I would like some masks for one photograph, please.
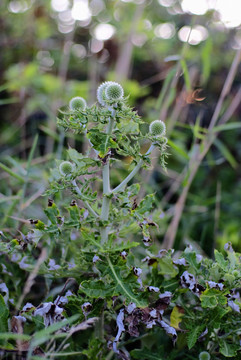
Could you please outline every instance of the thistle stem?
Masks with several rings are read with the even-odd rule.
[[[74,187],[74,189],[81,198],[81,199],[86,207],[92,214],[93,215],[97,218],[100,216],[92,209],[92,208],[89,203],[85,198],[85,197],[82,193],[78,186],[77,185],[75,179],[74,181],[73,179],[72,184]]]
[[[141,158],[135,167],[127,177],[115,188],[110,192],[113,193],[117,193],[122,190],[122,189],[137,173],[140,169],[144,162]],[[153,150],[155,146],[156,145],[152,144],[145,154],[145,155],[149,155]]]
[[[109,158],[107,158],[105,165],[104,165],[102,170],[103,186],[103,200],[100,219],[103,221],[108,221],[109,215],[110,203],[111,199],[106,196],[111,193],[110,184],[110,173]],[[111,134],[113,129],[114,123],[114,118],[115,112],[112,108],[112,116],[110,117],[108,125],[106,130],[106,134],[109,135]],[[108,230],[107,226],[105,226],[100,230],[101,240],[101,244],[105,243],[108,239]]]

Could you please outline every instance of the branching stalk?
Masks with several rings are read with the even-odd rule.
[[[74,189],[81,198],[81,199],[86,207],[92,214],[93,215],[98,218],[99,216],[92,208],[89,203],[88,200],[87,201],[84,195],[83,195],[81,191],[77,185],[75,179],[74,181],[73,179],[72,184],[74,187]]]
[[[131,172],[117,187],[112,190],[112,193],[117,193],[122,190],[122,189],[137,173],[140,169],[144,162],[142,158]],[[153,143],[148,150],[145,155],[148,155],[152,152],[155,147],[155,146]]]

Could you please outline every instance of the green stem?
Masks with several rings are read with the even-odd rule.
[[[103,311],[100,316],[97,322],[96,323],[95,328],[95,332],[96,338],[97,338],[103,342],[104,340],[104,311]]]
[[[81,199],[86,207],[92,214],[93,215],[97,218],[100,216],[94,211],[90,205],[86,199],[85,201],[85,198],[81,191],[77,185],[75,179],[74,181],[73,179],[72,184],[74,187],[74,189],[81,198]]]
[[[137,173],[140,169],[144,162],[142,158],[131,172],[117,187],[112,190],[112,193],[117,193],[131,180]],[[153,143],[144,155],[149,155],[155,147]]]
[[[110,203],[111,199],[106,196],[111,193],[110,186],[110,169],[109,158],[107,158],[102,170],[103,186],[103,199],[101,213],[100,219],[103,221],[108,221],[109,215]],[[110,117],[108,125],[106,130],[106,134],[109,135],[111,134],[113,129],[114,123],[114,118],[115,112],[112,108],[112,116]],[[108,241],[108,230],[107,226],[105,226],[100,230],[101,240],[101,244],[103,244]]]

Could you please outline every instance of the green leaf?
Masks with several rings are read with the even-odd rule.
[[[196,271],[194,272],[198,272],[200,267],[200,264],[197,263],[197,256],[196,252],[185,252],[184,251],[183,256],[194,270]]]
[[[8,329],[8,325],[7,321],[9,313],[9,311],[7,305],[5,304],[3,296],[0,293],[0,332],[6,332]]]
[[[184,78],[185,83],[187,91],[191,91],[191,82],[189,74],[187,65],[185,60],[183,59],[180,61],[183,72]]]
[[[239,122],[232,122],[234,123],[230,123],[221,125],[214,127],[212,131],[215,132],[225,131],[228,130],[232,130],[236,129],[241,128],[241,123]]]
[[[163,103],[164,98],[166,94],[170,84],[173,78],[176,74],[176,67],[173,67],[168,73],[166,77],[160,93],[156,102],[155,110],[161,109],[161,107]]]
[[[55,203],[53,201],[44,211],[46,215],[52,224],[56,225],[57,224],[58,224],[57,218],[60,214],[59,215],[59,211]]]
[[[217,329],[219,329],[221,324],[222,318],[227,314],[232,311],[231,308],[227,307],[228,308],[219,307],[215,307],[217,308],[212,309],[210,316],[209,326],[212,326],[212,328]]]
[[[118,295],[118,293],[115,294],[113,285],[107,284],[102,281],[103,280],[99,280],[93,281],[95,280],[90,280],[88,281],[83,281],[80,286],[80,292],[83,292],[88,296],[92,298],[105,298],[105,297]]]
[[[109,134],[106,134],[99,131],[98,129],[94,128],[92,129],[90,129],[87,135],[87,136],[89,139],[95,150],[99,151],[99,156],[103,158],[108,152],[110,148],[116,148],[117,146],[117,144],[112,138]]]
[[[107,257],[107,261],[109,266],[109,273],[113,280],[114,280],[115,284],[114,292],[124,296],[124,297],[128,299],[128,302],[133,302],[139,307],[143,307],[147,305],[143,298],[141,301],[140,299],[141,298],[133,293],[131,285],[135,285],[136,288],[139,287],[136,277],[133,276],[131,280],[129,277],[124,279],[121,275],[122,270],[123,270],[120,265],[119,267],[117,264],[114,265],[109,257]]]
[[[53,336],[52,334],[63,327],[64,327],[68,324],[70,324],[77,320],[78,319],[80,315],[79,314],[75,314],[77,315],[74,315],[68,319],[64,319],[64,320],[53,324],[46,328],[35,333],[33,338],[31,342],[31,347],[33,348],[44,343],[45,342]],[[59,335],[60,335],[61,338],[61,334],[60,334],[56,334]],[[67,336],[63,334],[62,334],[62,335]]]
[[[174,278],[179,272],[179,271],[173,263],[173,262],[170,256],[166,256],[159,259],[158,258],[158,262],[160,269],[159,273],[162,275],[167,275],[172,278]]]
[[[130,352],[131,356],[133,359],[146,360],[161,360],[165,358],[160,356],[158,353],[154,353],[148,349],[146,348],[142,349],[137,349],[133,350]]]
[[[201,334],[205,328],[205,325],[199,325],[201,326],[196,326],[196,327],[191,329],[188,334],[187,338],[187,342],[189,350],[194,346],[198,339],[198,338]]]
[[[0,340],[18,340],[29,341],[31,338],[31,336],[25,334],[11,333],[6,332],[4,333],[0,333]]]
[[[189,157],[187,153],[175,143],[169,139],[168,140],[168,144],[180,155],[186,159],[189,160]]]
[[[5,165],[1,163],[0,164],[0,168],[1,168],[5,171],[10,175],[13,177],[14,177],[18,180],[23,183],[25,183],[25,179],[21,176],[13,171],[8,167]]]
[[[154,199],[154,195],[152,194],[150,194],[146,196],[145,197],[140,203],[137,207],[135,211],[135,213],[137,213],[143,215],[146,213],[151,211],[153,207]]]
[[[123,250],[127,250],[138,246],[141,245],[137,242],[131,241],[126,241],[128,242],[123,242],[119,244],[115,244],[115,246],[111,245],[113,246],[106,248],[103,249],[103,252],[114,253],[119,253],[123,251]]]
[[[236,168],[238,164],[236,160],[233,156],[229,150],[219,139],[215,139],[214,143],[221,153],[233,168]]]
[[[208,37],[204,44],[204,45],[201,52],[202,66],[202,80],[205,85],[209,78],[211,70],[211,65],[212,61],[211,59],[213,46],[212,45],[212,41],[211,37]]]
[[[226,357],[233,357],[237,355],[237,350],[240,348],[236,345],[235,344],[231,344],[227,343],[224,339],[219,339],[220,349],[221,354],[225,356]]]
[[[218,264],[222,270],[227,271],[228,269],[228,265],[229,265],[227,260],[225,260],[223,254],[219,252],[219,251],[215,249],[214,252],[215,259]]]
[[[213,288],[209,289],[207,289],[202,293],[200,297],[201,303],[203,308],[213,308],[217,306],[219,303],[219,305],[223,305],[227,304],[227,299],[225,295],[229,292],[228,291],[222,292],[220,290]]]
[[[78,170],[80,170],[83,172],[87,171],[90,168],[88,167],[93,167],[97,165],[98,161],[95,160],[89,157],[85,157],[84,155],[80,153],[76,150],[72,148],[69,148],[67,152],[69,157],[71,161],[73,161],[77,164]]]

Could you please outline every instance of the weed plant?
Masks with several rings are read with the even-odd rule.
[[[156,220],[162,215],[156,204],[154,194],[150,193],[140,198],[141,186],[134,180],[138,172],[150,166],[153,152],[158,149],[161,166],[164,170],[168,153],[166,126],[161,120],[154,120],[147,131],[139,115],[128,106],[128,101],[120,84],[113,82],[105,82],[98,87],[97,94],[98,104],[89,107],[83,98],[77,97],[70,100],[69,105],[61,108],[58,114],[58,125],[65,131],[84,135],[89,143],[85,154],[79,153],[74,147],[69,147],[66,160],[56,160],[56,167],[51,171],[49,187],[45,194],[49,197],[47,207],[44,211],[47,221],[30,219],[32,229],[16,238],[1,233],[0,250],[3,276],[0,285],[0,349],[2,358],[35,359],[109,359],[211,359],[240,358],[240,339],[241,331],[240,306],[241,254],[235,253],[230,243],[225,244],[224,254],[214,250],[215,260],[205,258],[189,245],[182,253],[175,252],[166,245],[164,249],[152,242],[153,234],[159,229]],[[192,159],[189,183],[195,174],[196,165],[210,146],[212,138],[205,139],[204,147]],[[121,181],[119,175],[123,157],[131,159],[129,174]],[[19,278],[14,275],[21,268],[20,277],[27,275],[24,289],[19,287]],[[30,292],[36,278],[40,286]],[[65,206],[58,207],[59,199],[64,199]],[[216,124],[217,118],[216,114],[211,122],[212,128]],[[73,200],[68,200],[70,193]]]

